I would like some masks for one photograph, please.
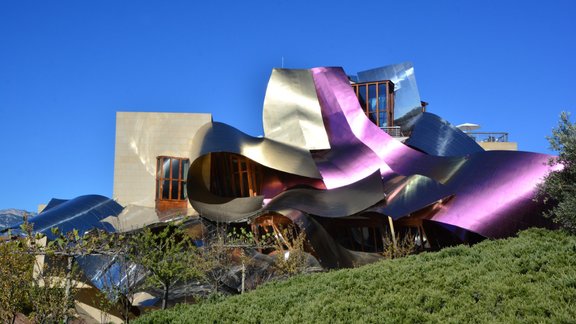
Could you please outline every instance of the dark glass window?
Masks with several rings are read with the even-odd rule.
[[[217,195],[225,197],[248,197],[260,195],[262,184],[262,167],[258,164],[243,156],[231,153],[211,153],[211,192]]]
[[[175,200],[179,201],[187,199],[186,188],[186,184],[189,165],[189,160],[184,158],[161,156],[157,158],[156,200]]]

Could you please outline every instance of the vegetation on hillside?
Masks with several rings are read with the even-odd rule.
[[[576,234],[576,135],[576,125],[571,122],[569,113],[563,112],[557,127],[553,129],[552,136],[547,138],[550,144],[550,148],[559,153],[558,156],[550,160],[550,165],[561,165],[562,169],[551,172],[539,188],[539,196],[543,198],[545,202],[551,201],[555,206],[544,214],[550,217],[564,228],[574,234]]]
[[[404,258],[383,261],[356,269],[348,269],[319,274],[301,275],[286,281],[268,284],[255,291],[216,302],[206,302],[196,305],[182,305],[166,311],[158,311],[138,319],[136,323],[161,323],[264,322],[268,323],[285,322],[445,322],[572,322],[576,317],[576,238],[564,232],[539,229],[533,229],[519,233],[519,237],[503,240],[485,241],[472,247],[460,246],[445,249],[435,253],[425,253]]]

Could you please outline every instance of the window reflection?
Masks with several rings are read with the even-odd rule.
[[[394,100],[393,92],[394,84],[390,81],[386,80],[377,82],[355,83],[351,84],[357,96],[359,103],[366,115],[372,122],[380,127],[388,127],[393,126]]]

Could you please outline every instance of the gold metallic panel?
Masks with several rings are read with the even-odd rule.
[[[324,126],[320,107],[311,74],[309,70],[273,69],[268,85],[264,102],[263,117],[263,126],[266,138],[312,150],[329,149],[330,145]]]

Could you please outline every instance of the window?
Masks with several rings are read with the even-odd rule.
[[[156,200],[179,201],[186,201],[187,197],[186,190],[186,183],[189,166],[189,159],[175,157],[159,156],[157,160],[156,189]]]
[[[243,156],[237,154],[220,152],[222,153],[211,153],[211,184],[210,191],[217,195],[225,197],[250,197],[260,195],[262,184],[262,166]]]
[[[393,126],[394,114],[394,84],[388,80],[375,82],[357,83],[352,84],[353,89],[367,117],[375,124],[383,128]]]

